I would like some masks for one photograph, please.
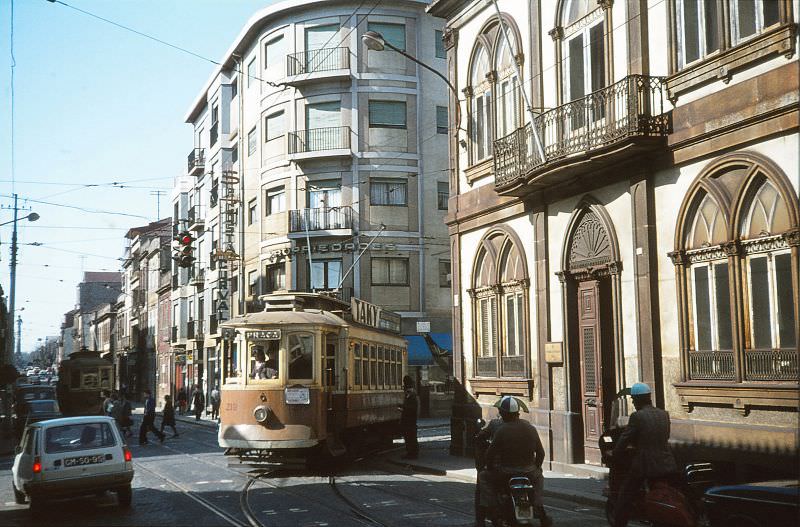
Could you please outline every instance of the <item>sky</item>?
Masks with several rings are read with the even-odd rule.
[[[128,229],[158,219],[157,191],[161,191],[160,216],[170,214],[169,195],[173,179],[185,170],[187,156],[192,147],[192,127],[182,119],[216,65],[71,9],[77,8],[145,33],[213,60],[220,60],[252,14],[277,0],[65,0],[54,3],[44,0],[13,0],[13,31],[12,26],[12,0],[0,0],[0,86],[3,94],[0,109],[0,224],[13,220],[13,193],[19,194],[20,218],[34,211],[41,217],[36,223],[22,219],[18,224],[19,245],[16,287],[16,311],[22,318],[22,352],[31,352],[47,336],[58,335],[64,313],[76,307],[76,287],[85,271],[119,271]],[[10,251],[12,224],[0,227],[0,283],[7,297],[10,286]],[[14,78],[13,163],[12,158],[12,69]]]

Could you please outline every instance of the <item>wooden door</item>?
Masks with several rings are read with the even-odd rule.
[[[600,290],[598,281],[586,281],[578,284],[578,314],[581,378],[581,400],[584,434],[584,447],[585,463],[600,464],[600,454],[598,444],[599,437],[603,429],[603,400],[601,348],[603,340],[599,309],[600,303]]]

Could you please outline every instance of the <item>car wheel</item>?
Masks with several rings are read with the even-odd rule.
[[[15,501],[18,504],[22,504],[26,503],[26,497],[24,493],[19,491],[16,487],[14,483],[12,482],[13,491],[14,495]]]
[[[132,490],[130,484],[126,486],[121,488],[116,491],[117,493],[119,505],[122,507],[130,507],[132,502]]]

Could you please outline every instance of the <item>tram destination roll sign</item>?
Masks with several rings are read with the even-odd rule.
[[[354,297],[351,297],[351,310],[352,316],[355,322],[365,325],[398,333],[400,332],[401,318],[398,314],[385,310],[379,306]]]

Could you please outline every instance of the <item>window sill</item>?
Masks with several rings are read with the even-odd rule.
[[[523,378],[490,378],[482,377],[468,379],[472,391],[476,396],[480,394],[507,395],[515,395],[532,399],[534,383],[533,379]]]
[[[491,174],[494,166],[493,161],[493,157],[489,157],[480,161],[466,169],[465,174],[468,184],[472,185],[477,180]]]
[[[683,69],[667,78],[668,98],[674,103],[680,95],[704,84],[718,80],[729,82],[732,74],[737,71],[769,57],[782,54],[788,57],[794,54],[796,28],[793,22],[780,25],[757,36]]]
[[[744,416],[748,414],[751,407],[759,406],[764,407],[797,408],[800,401],[800,393],[798,389],[798,383],[769,384],[695,381],[689,381],[673,384],[679,396],[681,404],[686,412],[690,413],[696,405],[719,405],[731,407],[737,410]]]

